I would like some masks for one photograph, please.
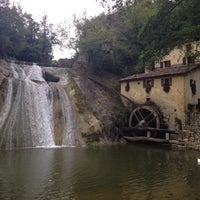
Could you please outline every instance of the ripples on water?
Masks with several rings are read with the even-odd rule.
[[[0,200],[30,200],[34,199],[39,200],[134,200],[196,200],[200,199],[200,166],[197,165],[197,159],[199,152],[189,152],[157,148],[146,146],[121,146],[119,147],[89,148],[68,148],[38,149],[28,149],[8,151],[0,151]]]

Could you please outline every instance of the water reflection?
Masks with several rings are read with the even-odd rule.
[[[0,199],[29,199],[29,197],[33,198],[38,196],[38,195],[43,193],[45,189],[44,186],[48,185],[50,180],[52,168],[53,155],[54,153],[53,151],[45,150],[39,151],[41,152],[29,150],[21,150],[18,151],[1,152],[0,157],[1,161],[0,168],[0,189],[1,187],[0,195]]]
[[[200,167],[196,164],[197,152],[188,152],[150,147],[146,146],[124,146],[122,147],[86,148],[68,148],[46,149],[29,149],[10,151],[0,151],[0,199],[18,199],[23,200],[32,199],[47,200],[45,199],[88,200],[132,200],[173,200],[177,199],[188,200],[196,200],[200,199]]]

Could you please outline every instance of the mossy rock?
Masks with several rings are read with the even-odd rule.
[[[87,145],[91,145],[95,143],[99,143],[101,141],[102,137],[102,133],[99,131],[91,133],[87,134],[89,133],[82,133],[82,136],[84,140]]]

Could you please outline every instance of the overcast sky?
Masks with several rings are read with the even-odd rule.
[[[55,24],[62,22],[65,20],[69,20],[72,19],[73,14],[76,13],[77,15],[81,15],[86,9],[87,16],[93,16],[97,15],[103,11],[102,7],[95,1],[97,0],[10,0],[10,2],[15,2],[20,3],[24,11],[28,12],[28,13],[32,14],[32,17],[37,21],[39,21],[44,14],[47,14],[49,22]],[[67,57],[68,52],[64,52],[62,53],[58,51],[54,53],[55,57],[55,58],[62,57]]]

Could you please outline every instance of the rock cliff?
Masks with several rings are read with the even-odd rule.
[[[8,63],[2,60],[0,60],[0,110],[1,110],[2,105],[5,99],[5,95],[7,84],[7,78],[10,76],[11,72],[9,68],[9,67]]]
[[[77,129],[80,135],[83,139],[86,145],[94,145],[109,144],[118,143],[121,134],[117,127],[116,122],[119,121],[119,115],[123,107],[119,96],[103,88],[94,82],[89,79],[91,77],[96,80],[100,80],[110,87],[114,89],[119,89],[119,77],[109,74],[105,74],[102,76],[96,76],[85,66],[76,64],[71,68],[63,68],[47,67],[43,67],[43,73],[48,80],[49,84],[51,84],[51,79],[53,82],[57,82],[66,90],[69,97],[72,102],[73,108],[76,112],[76,119]],[[2,106],[5,102],[5,98],[7,90],[7,83],[8,77],[13,77],[12,72],[10,68],[10,64],[4,61],[0,61],[0,111],[2,110]],[[61,127],[57,123],[57,130]],[[59,141],[59,138],[56,139]]]
[[[115,76],[112,74],[105,74],[102,76],[96,76],[89,70],[87,66],[76,64],[71,68],[46,68],[45,70],[55,75],[60,78],[60,83],[65,89],[70,96],[78,115],[78,120],[77,125],[82,136],[84,140],[87,145],[92,145],[111,144],[124,142],[120,140],[121,136],[121,133],[118,128],[116,123],[119,121],[119,116],[121,112],[124,108],[121,102],[120,96],[117,95],[103,88],[97,84],[90,80],[91,77],[104,83],[111,88],[119,90],[119,77]]]

